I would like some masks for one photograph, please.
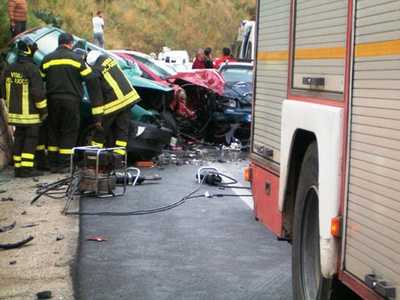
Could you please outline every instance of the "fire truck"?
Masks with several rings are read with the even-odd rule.
[[[257,4],[256,62],[250,166],[245,173],[252,186],[255,218],[261,222],[281,240],[289,241],[292,245],[293,296],[297,300],[331,299],[339,285],[346,286],[364,299],[400,299],[400,0],[259,0]]]

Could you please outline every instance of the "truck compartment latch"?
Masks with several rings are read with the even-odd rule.
[[[365,277],[365,282],[368,287],[372,289],[380,295],[388,299],[394,299],[396,296],[396,288],[392,285],[378,277],[377,275],[373,274],[367,274]]]
[[[325,78],[323,77],[302,77],[303,85],[318,86],[325,86]]]

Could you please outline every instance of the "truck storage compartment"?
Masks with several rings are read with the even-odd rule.
[[[272,173],[253,163],[251,167],[252,173],[252,183],[254,199],[254,212],[257,219],[278,236],[282,236],[282,215],[279,209],[278,201],[279,185],[279,177]]]
[[[345,269],[358,278],[381,295],[387,296],[397,288],[397,296],[393,299],[400,299],[400,131],[400,1],[376,0],[357,1],[356,30],[355,37],[356,47],[355,54],[351,126],[347,210],[347,222],[345,252]]]
[[[260,2],[258,37],[258,50],[256,69],[257,74],[255,83],[256,89],[254,108],[253,140],[252,147],[252,153],[259,158],[267,159],[276,164],[280,163],[281,115],[281,109],[283,100],[287,97],[288,52],[289,44],[290,0],[266,0]]]

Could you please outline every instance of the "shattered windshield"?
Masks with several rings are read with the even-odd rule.
[[[62,32],[56,31],[51,31],[51,32],[38,39],[36,42],[38,47],[43,54],[44,55],[46,55],[52,52],[57,49],[58,45],[58,38],[61,33]]]
[[[236,66],[234,67],[226,67],[221,70],[221,74],[226,82],[252,82],[253,78],[253,68],[250,66]]]
[[[138,56],[134,55],[135,59],[142,63],[154,73],[159,77],[162,79],[164,79],[173,75],[174,73],[167,69],[160,66],[148,59]]]

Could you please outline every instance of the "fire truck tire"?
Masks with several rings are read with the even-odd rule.
[[[295,300],[326,300],[331,299],[331,294],[332,280],[326,279],[321,275],[320,258],[319,233],[318,169],[318,152],[317,145],[314,141],[308,148],[306,152],[302,163],[296,197],[293,230],[292,269],[293,296]]]

